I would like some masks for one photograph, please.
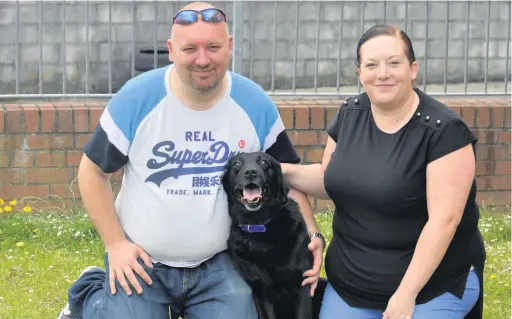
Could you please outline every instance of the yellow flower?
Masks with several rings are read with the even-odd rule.
[[[0,210],[0,214],[3,213],[3,209],[1,207]]]
[[[25,206],[23,209],[24,212],[28,213],[32,212],[32,208],[29,206]]]
[[[0,205],[4,205],[5,204],[4,200],[0,198]]]
[[[9,212],[12,211],[12,207],[10,206],[5,206],[4,209],[5,212]]]
[[[23,242],[18,242],[14,245],[16,245],[16,247],[22,247],[26,244]]]
[[[496,278],[496,274],[491,274],[490,277],[490,279],[492,279]]]
[[[14,206],[18,203],[17,202],[16,200],[13,200],[9,202],[9,205]]]
[[[39,229],[34,229],[33,231],[34,233],[38,233],[39,231]]]

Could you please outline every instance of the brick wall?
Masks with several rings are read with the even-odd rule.
[[[10,104],[0,105],[0,198],[9,199],[19,199],[25,197],[37,197],[39,203],[63,206],[71,204],[75,201],[80,205],[80,196],[75,179],[84,144],[94,129],[104,108],[104,104],[55,103],[51,104]],[[447,99],[443,100],[453,109],[460,113],[479,138],[477,149],[478,201],[481,206],[509,206],[511,199],[510,159],[511,129],[511,103],[509,99],[481,98],[483,99]],[[325,130],[326,125],[334,115],[342,100],[276,100],[286,127],[302,158],[307,162],[320,162],[327,136]],[[317,200],[313,202],[315,209],[323,209],[332,204],[330,201]],[[118,173],[112,177],[113,189],[118,189],[122,174]]]

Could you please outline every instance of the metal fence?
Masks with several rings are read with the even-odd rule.
[[[361,86],[355,74],[355,49],[358,39],[367,28],[378,23],[386,23],[398,26],[411,36],[420,66],[419,87],[434,95],[510,95],[510,55],[511,1],[448,1],[444,2],[390,1],[239,1],[213,2],[227,13],[230,29],[234,37],[234,51],[231,69],[254,80],[273,96],[338,96],[355,94],[361,91]],[[0,3],[0,33],[0,98],[110,97],[128,80],[142,72],[168,64],[165,42],[169,36],[172,17],[186,2],[110,1],[65,1],[57,2],[35,1],[13,1]]]

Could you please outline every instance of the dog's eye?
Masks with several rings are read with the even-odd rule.
[[[260,163],[261,166],[263,167],[267,167],[268,165],[266,161],[265,160],[261,160]]]
[[[233,168],[238,170],[239,169],[241,168],[241,163],[237,162],[233,164]]]

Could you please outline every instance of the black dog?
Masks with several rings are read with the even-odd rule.
[[[251,287],[260,319],[312,318],[312,302],[309,285],[302,286],[303,273],[313,267],[313,256],[307,247],[310,241],[306,225],[297,203],[287,196],[289,189],[284,180],[280,165],[275,159],[266,153],[240,153],[228,161],[222,182],[228,198],[229,212],[233,222],[228,242],[228,250],[235,265],[245,280]]]

